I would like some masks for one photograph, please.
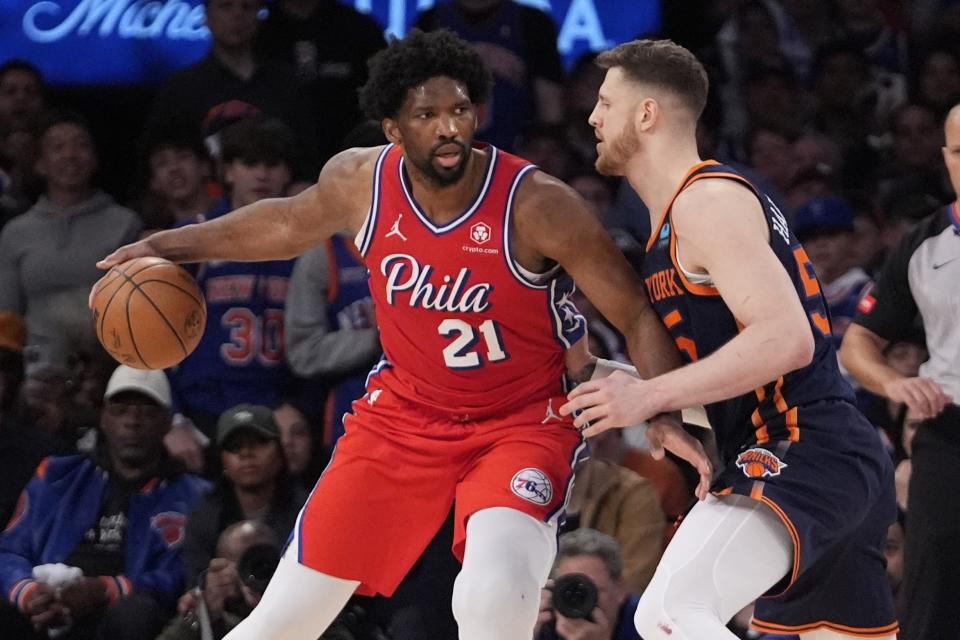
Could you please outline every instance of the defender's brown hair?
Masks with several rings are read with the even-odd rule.
[[[597,64],[604,69],[618,67],[622,69],[627,78],[639,83],[651,85],[668,90],[681,99],[695,117],[700,118],[706,103],[709,83],[706,71],[701,63],[689,50],[667,39],[660,40],[642,39],[622,44],[611,50],[601,53],[597,58]]]

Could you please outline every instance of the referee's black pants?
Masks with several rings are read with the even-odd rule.
[[[913,442],[912,471],[909,487],[905,537],[904,613],[901,622],[903,640],[960,640],[960,406],[951,405],[939,416],[920,425]]]

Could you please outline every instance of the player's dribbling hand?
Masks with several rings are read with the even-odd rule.
[[[119,248],[95,264],[100,269],[106,270],[118,264],[137,258],[143,257],[156,256],[157,252],[151,244],[148,238],[137,242],[125,245]]]
[[[97,268],[107,270],[118,264],[120,264],[136,258],[143,257],[156,256],[157,252],[149,242],[149,240],[145,239],[134,243],[122,246],[96,263]],[[88,308],[93,309],[94,305],[93,300],[96,287],[92,287],[88,298]]]
[[[892,380],[884,385],[884,394],[893,401],[904,403],[919,419],[929,419],[938,416],[948,404],[952,403],[954,399],[943,391],[939,384],[932,379],[921,377],[910,377]]]

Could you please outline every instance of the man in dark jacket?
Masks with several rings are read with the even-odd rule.
[[[36,638],[35,631],[61,630],[61,639],[150,640],[156,636],[184,586],[180,552],[188,513],[206,487],[204,481],[184,473],[179,465],[165,455],[162,442],[170,426],[170,389],[163,373],[119,366],[106,387],[100,427],[100,442],[93,456],[46,457],[22,493],[12,518],[0,538],[0,587],[8,602],[0,606],[0,625],[7,639]]]

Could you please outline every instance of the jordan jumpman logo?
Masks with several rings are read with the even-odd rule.
[[[408,240],[400,230],[399,226],[403,216],[401,212],[396,220],[392,226],[391,230],[387,233],[385,237],[388,237],[396,235],[406,242]]]
[[[557,414],[556,414],[552,406],[552,398],[549,398],[546,410],[546,415],[541,424],[546,424],[549,420],[554,419],[560,421],[563,419]]]

